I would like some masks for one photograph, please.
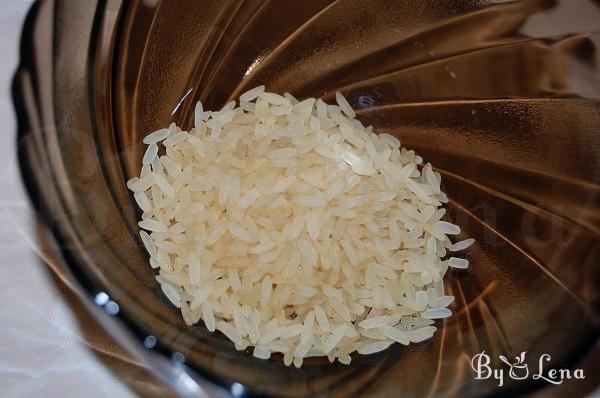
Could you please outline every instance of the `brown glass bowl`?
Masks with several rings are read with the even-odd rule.
[[[360,1],[346,0],[261,1],[47,0],[35,4],[26,23],[22,46],[22,62],[15,79],[14,93],[19,120],[18,150],[24,179],[33,203],[49,227],[69,269],[89,298],[110,299],[111,327],[126,327],[138,352],[150,355],[161,374],[170,374],[184,393],[287,396],[440,397],[516,396],[544,386],[543,379],[514,380],[506,377],[501,388],[495,379],[475,380],[470,358],[484,350],[492,359],[491,367],[502,368],[499,354],[511,358],[525,350],[530,368],[535,370],[542,353],[552,356],[546,367],[575,367],[599,338],[600,188],[600,9],[597,2],[585,0],[543,1],[455,0]],[[286,368],[277,357],[264,362],[236,349],[222,334],[209,334],[202,324],[187,328],[178,312],[162,295],[139,239],[136,208],[124,182],[140,171],[143,135],[175,121],[189,128],[193,105],[199,98],[207,109],[215,109],[259,83],[276,92],[288,91],[299,97],[318,96],[330,101],[336,89],[346,95],[361,120],[395,136],[436,166],[443,176],[443,186],[450,199],[448,219],[462,226],[464,237],[474,237],[478,242],[467,254],[472,266],[467,272],[453,271],[446,278],[446,290],[457,298],[453,317],[439,324],[441,328],[431,341],[406,347],[396,345],[378,355],[354,356],[351,366],[332,364],[321,358],[308,359],[302,369]],[[592,387],[598,385],[597,375],[590,375]]]

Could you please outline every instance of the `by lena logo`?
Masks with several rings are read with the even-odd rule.
[[[515,357],[515,361],[512,365],[505,356],[501,355],[499,356],[500,360],[509,366],[509,375],[512,379],[519,380],[524,380],[529,376],[529,372],[528,367],[525,363],[525,357],[526,353],[522,352],[519,356]]]
[[[526,352],[521,352],[521,354],[515,357],[514,362],[509,361],[505,356],[501,355],[498,357],[504,364],[508,366],[508,378],[515,380],[524,380],[530,377],[535,380],[543,380],[556,385],[562,384],[565,379],[584,379],[585,375],[582,369],[576,369],[572,371],[568,369],[546,369],[545,367],[552,357],[548,354],[544,354],[539,357],[537,369],[530,376],[529,366],[525,363],[526,357]],[[471,361],[471,366],[476,375],[474,379],[481,380],[493,378],[497,380],[499,388],[503,386],[506,377],[504,368],[492,368],[490,356],[484,352],[474,355]]]

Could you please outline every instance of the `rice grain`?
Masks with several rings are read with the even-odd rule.
[[[259,86],[241,94],[239,108],[233,100],[218,111],[205,111],[201,101],[194,105],[194,128],[188,133],[174,124],[146,135],[140,175],[126,182],[141,211],[140,236],[165,297],[179,309],[187,325],[203,321],[209,331],[221,331],[239,351],[253,346],[253,357],[266,360],[274,353],[282,353],[284,365],[300,367],[308,357],[327,356],[330,361],[349,365],[353,351],[366,355],[383,351],[393,343],[408,344],[430,339],[436,331],[433,319],[449,318],[454,297],[444,295],[443,278],[448,268],[467,269],[469,261],[455,257],[445,259],[446,251],[463,251],[474,243],[472,238],[452,244],[448,236],[460,234],[460,227],[444,220],[447,197],[440,189],[441,175],[415,153],[402,147],[398,138],[388,133],[376,134],[355,118],[355,112],[342,94],[336,93],[336,105],[328,105],[318,98],[298,99],[287,93],[282,96]]]

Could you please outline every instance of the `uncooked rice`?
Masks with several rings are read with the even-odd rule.
[[[448,250],[461,251],[472,245],[473,238],[452,243],[447,235],[459,235],[460,227],[442,220],[448,198],[440,189],[441,175],[412,151],[402,147],[397,137],[386,133],[376,134],[356,120],[354,111],[342,93],[336,93],[336,105],[328,105],[318,98],[299,101],[290,94],[277,95],[260,86],[241,94],[238,108],[233,101],[217,112],[205,111],[200,101],[195,105],[194,126],[188,133],[174,124],[147,135],[143,140],[147,146],[140,175],[126,182],[143,213],[139,233],[166,298],[176,306],[189,326],[202,320],[209,331],[221,331],[240,351],[252,346],[255,358],[269,359],[272,353],[282,353],[284,365],[300,367],[305,357],[324,356],[348,365],[354,352],[366,355],[383,351],[395,342],[405,345],[430,339],[436,331],[433,319],[449,318],[454,297],[444,295],[443,278],[448,267],[466,269],[469,261],[454,257],[444,260]]]

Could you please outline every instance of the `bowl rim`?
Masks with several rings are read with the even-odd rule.
[[[157,339],[156,344],[151,348],[145,348],[143,343],[148,334],[138,325],[121,312],[113,315],[106,312],[94,300],[95,295],[104,290],[102,284],[87,275],[77,267],[69,266],[77,261],[64,249],[65,239],[58,228],[51,228],[53,217],[52,213],[45,202],[33,177],[31,166],[31,159],[23,143],[32,133],[26,109],[26,93],[34,94],[30,88],[22,86],[21,77],[28,74],[35,75],[33,68],[33,36],[35,28],[40,22],[40,8],[43,3],[53,3],[53,0],[35,0],[27,12],[20,35],[18,64],[12,78],[11,95],[13,110],[16,120],[16,145],[18,165],[21,179],[31,206],[37,216],[41,219],[47,237],[53,244],[52,250],[59,260],[58,265],[62,272],[61,277],[66,277],[85,308],[101,325],[106,333],[112,336],[129,354],[142,361],[150,373],[182,396],[198,396],[219,397],[230,396],[230,385],[222,380],[215,380],[211,374],[205,374],[194,367],[170,360],[177,352],[168,348]],[[94,24],[98,24],[98,18],[94,17]]]

